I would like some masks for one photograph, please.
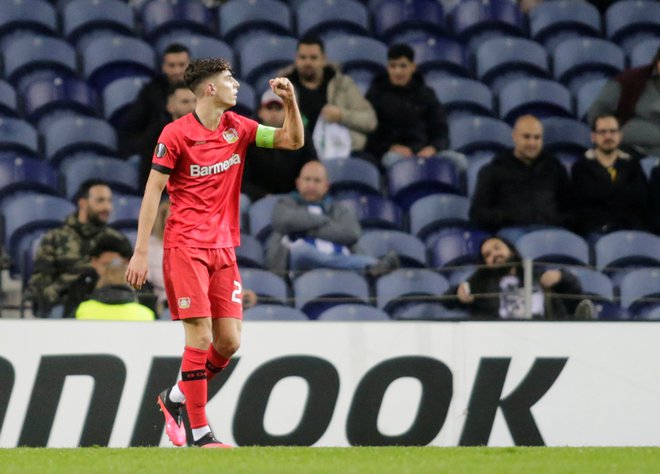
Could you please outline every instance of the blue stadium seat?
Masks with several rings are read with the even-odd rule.
[[[380,194],[380,174],[378,168],[369,162],[358,158],[336,158],[323,161],[328,173],[328,178],[331,185],[330,192],[334,194],[340,193],[346,191],[353,191],[366,194]]]
[[[637,42],[629,54],[630,67],[634,68],[647,65],[651,63],[660,46],[660,38],[650,38]]]
[[[241,245],[235,248],[237,260],[239,266],[253,268],[264,268],[265,261],[264,260],[264,250],[261,242],[249,234],[241,233]]]
[[[577,277],[581,285],[583,294],[591,296],[596,296],[604,298],[610,301],[614,299],[614,290],[612,282],[608,276],[599,271],[587,268],[577,267],[572,267],[567,269]]]
[[[522,36],[524,32],[523,27],[523,15],[516,3],[506,0],[493,0],[486,2],[479,0],[464,0],[457,4],[449,14],[449,22],[454,33],[473,51],[484,41],[492,37],[509,36]]]
[[[392,251],[396,252],[403,267],[426,267],[426,250],[424,244],[416,237],[402,231],[388,230],[382,231],[368,231],[363,234],[358,241],[357,245],[361,249],[368,255],[378,258],[385,256],[388,252]]]
[[[430,261],[433,268],[452,267],[478,263],[480,260],[480,251],[481,245],[489,236],[489,234],[480,230],[472,229],[451,229],[438,233],[429,244]]]
[[[558,117],[553,117],[542,120],[543,128],[543,141],[545,150],[555,153],[573,153],[577,155],[582,155],[587,149],[591,147],[591,130],[585,123],[574,119]]]
[[[442,193],[461,194],[462,192],[459,174],[454,164],[447,159],[432,157],[424,159],[422,158],[401,160],[395,163],[387,172],[390,197],[406,211],[416,200],[432,194]]]
[[[521,78],[510,82],[502,88],[498,96],[500,117],[512,126],[519,116],[530,114],[540,119],[557,116],[568,117],[573,117],[572,102],[572,96],[568,89],[561,84],[552,80],[544,79],[525,79]]]
[[[471,198],[475,190],[479,172],[483,166],[491,162],[492,160],[492,156],[484,156],[474,159],[470,160],[469,166],[466,175],[468,191],[468,197]]]
[[[255,268],[242,268],[240,273],[244,290],[253,290],[257,296],[257,304],[275,304],[288,305],[289,298],[287,285],[283,278],[269,271]]]
[[[607,80],[603,78],[598,78],[585,83],[579,87],[576,96],[576,115],[579,120],[586,120],[588,111],[590,107],[602,89]]]
[[[72,199],[81,184],[85,181],[91,179],[104,179],[116,191],[121,193],[138,194],[138,174],[136,169],[132,165],[125,161],[114,158],[106,157],[91,156],[87,154],[82,155],[69,158],[62,162],[59,168],[62,181],[66,197]],[[130,204],[136,204],[136,201]]]
[[[556,0],[558,1],[541,2],[529,12],[530,33],[532,38],[543,45],[551,53],[558,44],[566,39],[578,37],[600,37],[602,33],[600,14],[595,6],[587,2],[568,0]]]
[[[611,268],[632,268],[646,266],[660,266],[660,237],[647,232],[637,231],[617,231],[600,237],[596,242],[594,248],[596,267],[600,270]]]
[[[449,287],[447,280],[441,275],[430,270],[422,269],[398,269],[376,280],[376,287],[377,307],[388,313],[395,320],[403,310],[421,303],[439,303],[439,298]]]
[[[84,76],[92,86],[101,91],[109,84],[118,78],[137,76],[147,76],[152,77],[155,73],[155,65],[156,59],[155,52],[149,44],[139,39],[120,35],[114,35],[93,39],[81,51],[81,56]]]
[[[385,66],[387,62],[387,47],[381,42],[375,39],[353,35],[340,35],[332,38],[326,41],[325,46],[326,57],[329,61],[339,63],[342,67],[342,71],[356,78],[366,75],[370,78],[377,74],[385,72]]]
[[[261,90],[270,78],[281,68],[292,63],[296,53],[297,45],[297,39],[290,37],[271,35],[265,35],[249,39],[239,50],[239,53],[241,65],[240,70],[240,76],[250,82],[257,90]]]
[[[651,38],[660,38],[660,5],[657,1],[643,0],[623,0],[611,4],[607,9],[605,16],[605,22],[607,37],[613,42],[621,46],[628,54],[638,42]]]
[[[137,228],[138,221],[142,198],[134,195],[128,195],[114,192],[113,195],[113,210],[109,219],[109,224],[123,232],[126,229],[133,229]],[[116,189],[116,184],[110,180],[110,185]],[[122,185],[121,189],[125,189]],[[123,185],[123,182],[118,184]]]
[[[67,40],[79,47],[83,47],[90,39],[111,34],[134,35],[135,25],[135,11],[123,1],[115,0],[72,0],[62,9],[62,27],[63,33]]]
[[[188,48],[192,59],[197,59],[213,57],[221,57],[227,60],[232,66],[232,68],[236,68],[236,60],[233,49],[224,41],[211,37],[187,33],[174,33],[160,36],[155,48],[158,55],[162,57],[166,49],[170,44],[175,43],[182,44]]]
[[[349,303],[367,304],[369,299],[368,284],[364,278],[356,272],[335,270],[318,269],[304,273],[296,278],[293,283],[295,296],[295,307],[303,311],[311,319],[315,319],[325,310],[338,304]]]
[[[14,118],[18,117],[18,104],[16,91],[14,89],[10,84],[5,81],[0,79],[0,117]]]
[[[291,11],[288,5],[276,0],[254,0],[250,1],[238,0],[232,0],[222,5],[219,12],[219,31],[223,39],[239,50],[243,43],[256,34],[293,35],[292,26]]]
[[[0,151],[11,151],[30,154],[30,156],[39,157],[39,140],[37,131],[34,127],[24,120],[12,118],[0,118]]]
[[[368,10],[363,4],[355,0],[306,0],[297,8],[293,10],[296,21],[298,37],[302,37],[309,34],[318,35],[325,41],[337,36],[342,36],[347,34],[364,35],[370,35]]]
[[[74,48],[66,42],[60,39],[44,36],[22,36],[7,42],[3,48],[4,66],[4,77],[16,87],[18,91],[23,91],[30,82],[46,72],[55,72],[60,74],[73,75],[77,74],[76,54]]]
[[[363,195],[352,193],[350,194],[343,194],[338,198],[342,204],[349,207],[356,215],[363,229],[390,229],[397,230],[402,228],[402,211],[394,202],[381,196],[375,195]]]
[[[0,154],[0,199],[17,192],[28,191],[58,195],[58,177],[56,172],[49,164],[42,160],[29,156],[23,156],[18,153],[6,152]]]
[[[486,117],[461,117],[449,122],[450,145],[452,149],[463,153],[470,154],[477,152],[498,152],[512,146],[511,127],[505,122],[494,118]]]
[[[369,7],[373,17],[374,27],[376,35],[384,40],[391,42],[394,36],[405,32],[420,31],[442,35],[446,34],[443,9],[441,4],[432,0],[384,0],[377,2],[372,2]]]
[[[515,244],[520,254],[523,258],[529,258],[539,262],[552,263],[589,265],[589,247],[586,241],[582,237],[567,230],[561,229],[544,229],[534,231],[527,233],[518,239]]]
[[[554,65],[554,77],[565,85],[575,94],[581,86],[594,79],[609,78],[625,68],[625,56],[623,50],[615,44],[605,40],[596,38],[573,38],[562,41],[555,49],[553,55]]]
[[[128,109],[132,104],[145,84],[151,80],[148,76],[132,76],[118,79],[110,83],[104,88],[102,92],[104,116],[112,125],[116,126],[121,123],[124,115]]]
[[[621,306],[629,311],[635,317],[639,319],[644,319],[646,313],[657,309],[660,305],[660,269],[656,268],[645,268],[635,270],[629,273],[622,279],[620,288],[621,296]]]
[[[60,162],[65,157],[81,151],[91,151],[103,154],[115,155],[117,151],[117,139],[115,131],[106,121],[100,119],[88,117],[83,118],[77,117],[63,117],[52,123],[50,127],[44,131],[45,153],[46,159],[55,164]]]
[[[649,310],[645,311],[641,314],[638,314],[635,319],[638,320],[656,321],[660,320],[660,305],[649,309]]]
[[[265,241],[272,231],[272,223],[271,225],[273,211],[275,206],[282,195],[268,195],[252,203],[249,209],[249,220],[250,234],[263,242]]]
[[[410,218],[410,230],[412,234],[423,240],[424,240],[433,232],[442,228],[462,226],[469,226],[469,220],[468,214],[469,206],[469,201],[466,197],[447,194],[437,194],[424,197],[413,203],[409,210]]]
[[[52,36],[57,35],[57,17],[56,12],[52,5],[43,0],[22,0],[20,1],[3,1],[0,10],[0,42],[3,48],[6,46],[6,40],[11,40],[20,36],[37,35],[47,35]]]
[[[258,109],[257,93],[249,83],[243,81],[240,85],[237,97],[237,104],[231,110],[244,116],[252,117]]]
[[[205,35],[212,35],[213,31],[212,27],[216,22],[214,13],[215,9],[207,8],[201,0],[189,0],[178,2],[173,2],[166,0],[149,0],[141,6],[141,15],[144,34],[150,41],[157,41],[160,35],[176,32],[187,32]]]
[[[326,310],[321,313],[318,317],[318,321],[334,321],[375,322],[391,321],[388,314],[377,308],[370,306],[355,304],[340,304]]]
[[[493,95],[489,87],[481,82],[472,79],[452,77],[438,78],[431,81],[427,81],[427,85],[433,89],[442,105],[447,116],[450,121],[463,116],[494,116],[493,103]]]
[[[640,163],[647,179],[650,179],[654,168],[660,164],[660,157],[654,156],[648,156],[640,159]]]
[[[404,36],[396,41],[406,43],[413,48],[415,55],[415,61],[417,65],[417,71],[426,78],[440,78],[444,76],[455,77],[471,77],[471,72],[467,66],[466,55],[462,44],[450,38],[429,36],[413,36],[409,39]]]
[[[298,309],[280,305],[264,304],[266,305],[257,305],[245,311],[242,318],[247,321],[309,321],[306,315]]]

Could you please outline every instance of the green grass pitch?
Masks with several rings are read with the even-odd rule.
[[[618,473],[660,473],[660,448],[452,448],[418,447],[303,448],[297,447],[246,447],[232,450],[217,449],[207,450],[190,448],[174,449],[152,448],[96,448],[62,449],[26,448],[0,449],[0,473],[37,473],[41,474],[62,473],[156,473],[160,474],[227,473],[398,473],[485,473],[489,474],[510,473],[538,474],[553,473],[599,474]]]

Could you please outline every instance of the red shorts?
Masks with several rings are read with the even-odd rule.
[[[177,247],[164,249],[163,264],[164,283],[171,315],[173,320],[199,317],[228,318],[242,319],[242,286],[234,248],[199,248]]]

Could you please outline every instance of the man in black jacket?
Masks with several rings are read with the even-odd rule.
[[[383,166],[388,168],[401,159],[415,157],[428,158],[447,148],[448,142],[448,129],[443,109],[433,90],[426,86],[422,76],[416,72],[413,49],[405,44],[395,44],[388,49],[387,73],[375,78],[366,96],[373,105],[378,119],[378,128],[368,136],[367,151],[380,159]]]
[[[571,222],[571,204],[570,185],[567,171],[558,159],[553,155],[543,151],[543,128],[539,120],[532,115],[521,116],[516,122],[512,135],[515,148],[503,152],[494,157],[492,162],[486,165],[480,170],[470,209],[470,219],[481,228],[492,232],[496,232],[513,242],[527,230],[553,226],[569,226]]]

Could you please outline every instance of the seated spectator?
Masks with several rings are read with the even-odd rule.
[[[606,114],[610,114],[616,116],[622,129],[623,137],[622,144],[626,150],[641,155],[660,155],[660,115],[658,111],[660,107],[660,47],[651,63],[645,66],[629,69],[624,71],[607,82],[591,106],[588,112],[588,120],[592,124],[596,117]]]
[[[570,183],[566,169],[555,156],[543,150],[543,128],[539,120],[529,114],[519,118],[516,122],[512,133],[514,148],[503,152],[494,157],[492,161],[480,170],[470,208],[470,219],[481,228],[493,232],[500,231],[500,235],[513,242],[528,230],[552,226],[569,226],[571,219],[570,208],[571,204]]]
[[[366,96],[376,111],[378,122],[378,128],[369,135],[366,150],[381,160],[381,164],[387,169],[400,160],[413,157],[428,158],[447,148],[448,142],[448,129],[444,111],[433,90],[425,85],[423,77],[417,72],[413,48],[404,44],[395,44],[388,49],[387,73],[375,78]]]
[[[463,307],[468,309],[471,317],[481,319],[519,319],[526,318],[523,285],[523,271],[520,255],[513,245],[504,239],[497,237],[490,237],[483,242],[480,249],[480,254],[482,266],[464,282],[448,290],[447,295],[456,295],[458,301],[443,303],[449,307]],[[561,295],[579,295],[582,290],[579,282],[575,276],[563,270],[552,269],[534,273],[531,301],[531,317],[543,319],[591,319],[593,315],[593,307],[589,300],[580,301],[576,299],[562,298]]]
[[[42,317],[61,317],[72,312],[79,302],[75,299],[72,286],[81,275],[93,268],[90,262],[90,253],[100,238],[110,236],[123,240],[130,246],[130,242],[118,231],[106,225],[112,210],[112,191],[104,180],[88,180],[81,184],[76,194],[77,211],[68,217],[63,225],[47,232],[42,239],[34,263],[34,270],[27,289],[27,299],[32,301],[35,314]]]
[[[327,195],[329,184],[325,167],[320,161],[313,161],[304,165],[296,182],[297,190],[279,200],[275,207],[272,220],[273,232],[267,243],[267,265],[271,271],[282,273],[289,269],[296,271],[303,271],[319,268],[327,268],[362,271],[373,277],[377,277],[399,267],[398,255],[390,253],[378,260],[373,257],[354,253],[352,248],[360,237],[361,229],[356,216],[346,207]]]
[[[370,103],[365,99],[357,86],[349,76],[343,74],[335,67],[327,64],[322,40],[314,36],[306,36],[299,40],[294,64],[281,73],[294,84],[303,121],[307,131],[305,142],[316,135],[320,139],[313,139],[320,159],[337,157],[338,150],[343,150],[343,157],[364,150],[366,143],[366,134],[374,130],[377,124],[376,114]],[[335,137],[336,141],[323,139],[326,133]],[[344,135],[342,126],[348,130]]]
[[[295,190],[295,181],[305,163],[316,159],[316,152],[313,144],[310,140],[306,140],[304,146],[297,150],[283,150],[272,148],[264,148],[251,144],[247,150],[241,191],[255,201],[269,194],[283,194]],[[264,125],[279,128],[283,125],[285,116],[282,99],[269,89],[261,96],[261,103],[258,113],[260,123]]]
[[[595,147],[588,150],[584,157],[573,165],[571,176],[575,213],[575,228],[577,232],[594,240],[600,235],[616,230],[626,229],[645,230],[647,213],[648,185],[643,171],[638,161],[619,149],[622,136],[617,119],[612,115],[603,115],[596,118],[593,124],[591,137]]]

